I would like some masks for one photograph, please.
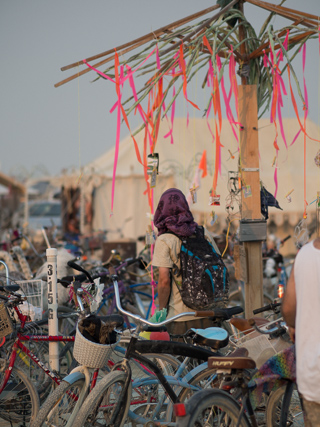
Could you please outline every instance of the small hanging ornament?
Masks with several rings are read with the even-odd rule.
[[[150,181],[150,188],[154,188],[156,187],[157,179],[157,167],[154,165],[151,176]]]
[[[320,150],[319,150],[316,155],[314,159],[314,161],[317,167],[320,167]]]
[[[197,201],[197,190],[199,187],[200,186],[195,186],[195,183],[189,190],[191,195],[193,204],[195,204]]]
[[[244,197],[247,198],[252,196],[252,192],[251,187],[250,185],[246,185],[243,190],[244,190]]]
[[[210,206],[214,205],[216,206],[220,206],[220,195],[215,194],[211,188],[209,195],[209,204]]]
[[[233,153],[232,153],[230,149],[228,149],[229,155],[230,153],[230,158],[227,160],[231,159],[234,159],[235,157]]]
[[[155,233],[151,226],[149,225],[146,232],[146,236],[145,241],[146,239],[146,246],[150,246],[154,244],[156,239]]]
[[[292,201],[292,199],[290,195],[291,195],[294,190],[293,188],[292,190],[287,193],[285,197],[287,199],[288,203],[291,203]]]
[[[211,220],[210,221],[210,225],[214,225],[214,223],[215,223],[217,219],[217,215],[214,210],[210,213]]]
[[[274,167],[276,163],[276,156],[274,156],[271,166]]]
[[[159,155],[158,153],[148,154],[147,167],[147,173],[148,175],[152,175],[155,167],[157,175],[159,172]]]

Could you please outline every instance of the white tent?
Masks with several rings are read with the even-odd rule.
[[[114,214],[110,219],[111,187],[115,148],[110,150],[86,166],[86,170],[106,177],[100,186],[96,188],[94,200],[94,228],[110,230],[114,232],[121,230],[126,237],[135,238],[144,233],[148,224],[147,214],[148,210],[147,196],[143,194],[146,188],[143,175],[143,168],[137,160],[132,139],[129,135],[121,141],[118,161],[114,208]],[[155,189],[154,202],[155,208],[162,191],[172,186],[178,187],[187,195],[203,151],[207,150],[208,175],[201,180],[201,188],[197,191],[198,202],[191,207],[197,219],[199,212],[205,213],[204,219],[209,219],[213,207],[209,205],[209,192],[212,186],[215,157],[215,145],[206,120],[198,118],[190,119],[188,126],[185,118],[176,118],[173,127],[173,144],[170,143],[170,138],[164,138],[171,128],[166,119],[161,122],[158,139],[155,152],[159,153],[160,162],[158,183]],[[277,123],[279,152],[277,168],[277,176],[278,184],[277,199],[283,211],[269,207],[269,216],[280,226],[284,220],[295,226],[301,217],[304,207],[304,135],[302,131],[294,144],[290,145],[299,130],[299,124],[296,118],[283,119],[283,125],[288,147],[286,148],[280,133],[280,127]],[[214,206],[215,212],[220,220],[226,217],[226,206],[230,201],[229,171],[238,171],[239,158],[238,153],[238,143],[226,118],[222,125],[221,143],[225,146],[221,149],[221,174],[218,178],[217,192],[221,197],[221,206]],[[276,127],[267,119],[261,119],[258,126],[260,154],[260,178],[265,188],[271,193],[275,193],[275,168],[273,161],[276,153],[273,143],[276,133]],[[310,203],[315,200],[320,189],[320,170],[313,160],[319,148],[319,143],[306,138],[306,178],[307,202]],[[307,134],[312,138],[320,140],[320,128],[308,119],[307,124]],[[144,132],[140,132],[135,138],[142,152]],[[315,216],[315,203],[308,208],[309,217]],[[284,197],[292,190],[291,203]],[[110,238],[120,237],[115,232]],[[214,129],[213,123],[210,119],[210,127]],[[239,210],[236,205],[234,211]]]

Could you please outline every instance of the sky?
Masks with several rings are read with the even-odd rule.
[[[43,175],[58,175],[63,170],[70,172],[89,163],[114,145],[116,136],[116,113],[110,114],[109,110],[116,101],[114,84],[101,80],[93,83],[94,73],[89,73],[58,88],[54,84],[73,74],[75,69],[62,72],[61,67],[107,50],[141,36],[172,22],[215,4],[216,0],[116,0],[0,0],[0,50],[1,56],[0,103],[0,139],[1,143],[0,172],[12,175],[33,177]],[[319,123],[320,110],[319,105],[319,43],[315,40],[307,43],[306,79],[308,88],[310,109],[309,116],[315,123]],[[302,10],[320,16],[320,0],[287,0],[283,6],[298,10]],[[245,14],[257,30],[268,16],[267,12],[246,3]],[[298,78],[302,84],[302,62],[301,55],[295,62]],[[135,128],[139,123],[137,117],[129,116],[131,127]],[[277,17],[272,23],[276,27],[278,23],[284,25],[289,21]],[[287,116],[294,115],[288,99]],[[121,138],[125,137],[129,131],[122,125]],[[280,2],[271,0],[272,5]]]

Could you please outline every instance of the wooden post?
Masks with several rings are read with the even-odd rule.
[[[241,198],[242,202],[241,213],[241,219],[261,219],[260,186],[259,161],[258,130],[257,85],[239,85],[239,119],[243,128],[240,132],[240,165],[243,189]],[[247,281],[245,284],[245,313],[246,317],[251,317],[253,309],[261,307],[263,303],[262,268],[262,245],[260,241],[244,242],[247,261]]]

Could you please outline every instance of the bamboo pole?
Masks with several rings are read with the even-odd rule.
[[[271,5],[260,0],[245,0],[249,3],[278,14],[278,15],[294,21],[295,21],[300,18],[301,18],[300,12],[297,13],[296,11],[292,10],[292,12],[288,12],[292,9],[287,9],[285,10],[280,6]],[[317,22],[306,18],[303,21],[304,25],[308,27],[317,27]]]
[[[174,29],[199,17],[217,9],[220,6],[216,5],[215,6],[208,8],[194,14],[188,16],[156,30],[147,34],[136,39],[121,45],[114,48],[93,56],[86,58],[86,61],[92,61],[108,55],[114,53],[114,50],[120,51],[121,50],[136,44],[142,41],[148,42],[150,40],[155,38],[155,34],[157,36],[170,30]],[[82,60],[68,65],[61,68],[61,71],[63,71],[76,67],[80,64],[82,64]]]
[[[311,31],[310,31],[299,35],[295,36],[288,40],[288,44],[296,44],[298,43],[307,37],[315,33]],[[262,52],[255,53],[258,51],[254,51],[249,57],[249,59],[251,59],[255,58],[264,54],[265,53],[261,51]],[[276,44],[274,48],[276,50],[280,48],[280,44]],[[267,53],[269,53],[271,49],[270,48],[266,48],[265,51]]]
[[[175,49],[187,41],[192,37],[198,33],[204,28],[209,25],[215,20],[217,19],[226,12],[230,9],[237,3],[240,1],[238,0],[234,0],[216,14],[212,17],[206,20],[204,23],[199,26],[193,31],[183,38],[183,39],[179,41],[174,45],[163,52],[164,55]]]
[[[256,50],[252,52],[248,55],[248,59],[250,60],[259,56],[263,54],[263,49],[264,49],[268,48],[269,44],[269,41],[268,41],[258,47]],[[287,30],[287,29],[283,30],[278,34],[278,36],[279,38],[284,36],[286,34]],[[298,25],[301,21],[302,17],[301,19],[294,22],[293,24],[294,26]],[[278,44],[277,46],[279,46]]]
[[[214,10],[215,10],[220,6],[216,5],[182,19],[174,22],[155,31],[125,44],[109,50],[100,54],[92,56],[86,59],[88,62],[94,59],[98,59],[103,56],[105,56],[109,53],[114,53],[114,49],[117,49],[119,55],[122,55],[131,51],[165,33],[169,30],[171,30],[180,26]],[[55,84],[54,87],[59,87],[93,70],[86,68]],[[110,61],[114,60],[115,54],[93,65],[94,68],[100,67]],[[78,66],[83,65],[83,60],[68,65],[61,68],[62,71]],[[124,46],[128,46],[128,47],[123,49]]]

